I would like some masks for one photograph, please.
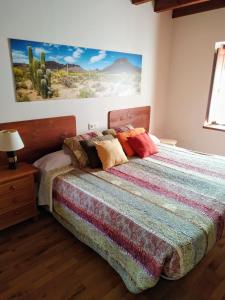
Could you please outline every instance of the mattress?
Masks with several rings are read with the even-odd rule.
[[[128,289],[135,294],[156,285],[161,275],[174,280],[182,277],[195,267],[198,263],[224,234],[225,208],[225,161],[223,157],[192,152],[181,148],[160,145],[159,153],[144,159],[132,158],[128,163],[111,168],[107,171],[86,169],[68,168],[51,172],[46,175],[41,185],[50,208],[57,219],[77,237],[106,259],[113,268],[119,273]]]

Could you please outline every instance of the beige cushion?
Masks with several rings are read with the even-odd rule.
[[[104,135],[109,135],[109,134],[113,136],[114,137],[116,137],[116,133],[117,134],[115,130],[112,128],[113,129],[109,129],[102,131],[103,136]]]
[[[119,165],[128,162],[128,160],[117,138],[112,140],[108,140],[104,141],[94,142],[95,144],[98,155],[102,163],[103,167],[104,171],[105,170],[112,167],[116,165]]]

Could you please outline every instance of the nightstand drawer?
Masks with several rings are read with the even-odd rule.
[[[31,218],[37,216],[37,211],[35,205],[35,203],[32,203],[27,205],[10,211],[1,215],[0,216],[0,229],[3,229],[22,221],[27,220],[25,219]]]
[[[30,202],[34,202],[34,183],[33,176],[31,175],[23,178],[12,181],[11,182],[0,185],[0,215],[8,211],[18,207],[23,206]]]

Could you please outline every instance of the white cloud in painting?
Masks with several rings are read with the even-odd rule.
[[[65,58],[64,56],[64,61],[70,64],[72,64],[76,61],[75,60],[72,56],[66,56]]]
[[[99,55],[93,56],[90,58],[90,63],[95,63],[102,60],[106,57],[107,53],[106,55],[106,51],[102,50],[100,50],[98,54]]]
[[[76,62],[81,56],[84,52],[85,51],[80,48],[78,48],[73,52],[72,56],[66,56],[64,59],[67,63],[72,64]]]
[[[43,46],[47,47],[51,47],[53,45],[50,43],[43,43]]]
[[[20,50],[13,50],[12,53],[13,62],[16,63],[23,63],[27,64],[28,62],[28,58],[26,54],[24,54],[26,53]]]
[[[42,52],[47,53],[49,53],[49,51],[45,49],[40,47],[36,47],[34,50],[34,51],[36,55],[40,55]]]
[[[73,52],[73,57],[75,60],[79,59],[84,51],[85,50],[80,49],[82,48],[77,48],[76,51]]]
[[[59,55],[55,55],[57,56],[49,56],[49,60],[56,61],[57,62],[63,58],[63,56]]]

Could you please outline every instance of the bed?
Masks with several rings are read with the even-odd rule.
[[[130,292],[137,293],[154,286],[162,276],[168,279],[175,280],[184,276],[195,267],[198,263],[224,234],[225,208],[225,157],[197,153],[180,148],[163,145],[159,145],[159,153],[145,159],[133,158],[126,164],[114,167],[107,171],[88,169],[83,170],[70,166],[50,171],[42,177],[41,187],[43,200],[56,219],[79,239],[101,255],[119,274]],[[149,127],[150,107],[109,112],[109,127],[131,123],[135,126]]]

